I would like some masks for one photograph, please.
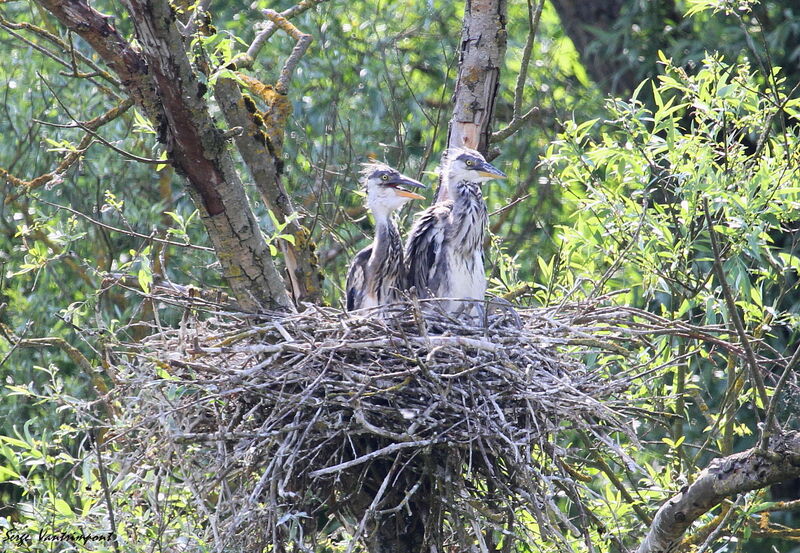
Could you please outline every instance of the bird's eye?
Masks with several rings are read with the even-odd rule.
[[[384,174],[385,175],[381,175],[383,176],[381,177],[383,181],[387,181],[389,179],[388,175]]]
[[[473,166],[474,162],[471,160],[467,160],[466,163],[467,166]]]

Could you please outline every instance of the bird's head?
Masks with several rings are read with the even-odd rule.
[[[506,174],[501,171],[485,160],[485,159],[478,151],[466,148],[451,148],[444,153],[443,160],[443,173],[446,179],[453,184],[462,181],[476,182],[480,184],[491,179],[502,179],[506,178]]]
[[[420,189],[425,188],[423,184],[414,179],[404,175],[384,163],[371,162],[363,165],[362,172],[362,180],[367,197],[367,205],[374,213],[383,212],[390,212],[400,208],[411,199],[424,199],[424,196],[411,191],[410,188]]]

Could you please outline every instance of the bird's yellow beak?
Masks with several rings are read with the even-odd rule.
[[[500,173],[493,173],[481,171],[477,172],[480,176],[492,178],[497,179],[506,179],[507,175]]]
[[[404,175],[396,175],[385,184],[392,186],[396,195],[411,199],[424,199],[424,196],[418,194],[410,191],[403,187],[407,186],[415,188],[425,188],[425,185],[418,181]]]
[[[484,177],[496,179],[503,179],[508,178],[506,174],[498,169],[490,163],[483,161],[479,166],[475,168],[478,175]]]
[[[409,191],[395,188],[395,193],[399,196],[408,198],[413,199],[425,199],[425,197],[419,194]]]

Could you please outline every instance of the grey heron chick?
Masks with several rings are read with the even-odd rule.
[[[423,184],[382,163],[372,162],[363,165],[362,180],[366,195],[366,205],[374,216],[376,228],[373,243],[356,254],[350,265],[347,277],[346,290],[346,307],[347,311],[379,306],[399,300],[401,290],[405,287],[405,268],[401,238],[392,214],[410,200],[425,198],[407,188],[424,188]]]
[[[481,185],[488,180],[507,178],[504,173],[486,161],[478,151],[465,148],[454,148],[445,152],[441,166],[442,185],[447,187],[450,199],[435,204],[419,214],[406,242],[405,253],[409,287],[414,285],[420,297],[429,297],[484,300],[486,280],[484,266],[483,243],[488,221],[488,214],[481,190]],[[453,312],[458,306],[448,305],[446,309]]]

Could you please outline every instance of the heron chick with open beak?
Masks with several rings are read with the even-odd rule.
[[[382,163],[372,162],[363,165],[362,173],[362,181],[366,194],[366,205],[374,216],[376,228],[373,243],[357,253],[350,265],[347,277],[346,290],[346,307],[348,311],[379,306],[398,301],[406,282],[405,268],[402,243],[397,225],[391,214],[413,199],[425,199],[422,195],[416,193],[411,190],[425,188],[423,184]]]

